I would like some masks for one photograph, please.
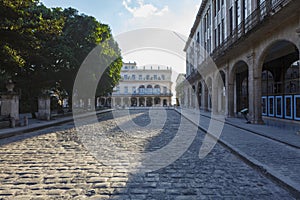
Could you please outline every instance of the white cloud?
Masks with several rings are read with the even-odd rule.
[[[175,31],[184,35],[188,36],[192,27],[198,11],[200,5],[194,3],[193,4],[194,0],[182,0],[181,3],[180,9],[176,10],[172,10],[167,7],[164,9],[159,10],[156,8],[155,14],[144,14],[147,12],[140,12],[143,14],[138,15],[139,13],[137,8],[129,8],[135,15],[133,13],[133,17],[123,22],[122,32],[143,28],[159,28],[171,30]],[[139,9],[140,9],[147,4],[143,4],[143,1],[139,1]],[[129,2],[128,0],[123,0],[128,7]],[[149,17],[136,17],[141,15]]]
[[[153,16],[162,16],[167,13],[168,13],[169,9],[168,6],[163,7],[165,8],[159,9],[153,5],[148,3],[149,4],[145,4],[143,0],[138,0],[139,7],[130,7],[131,0],[123,0],[123,4],[126,9],[136,18],[147,18]]]

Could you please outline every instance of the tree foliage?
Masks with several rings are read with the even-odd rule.
[[[33,97],[37,96],[41,90],[46,89],[65,91],[71,97],[74,81],[79,68],[90,52],[97,46],[101,46],[102,51],[98,54],[102,62],[98,67],[105,69],[104,75],[102,76],[98,85],[97,95],[103,95],[109,93],[120,78],[120,71],[122,63],[120,50],[113,38],[109,26],[99,22],[93,17],[78,13],[78,11],[72,8],[65,9],[59,8],[47,8],[37,0],[0,0],[0,84],[3,84],[4,79],[11,77],[22,91],[22,99],[28,101],[33,101]],[[88,79],[93,80],[100,75],[91,73]],[[112,63],[105,63],[112,59]]]

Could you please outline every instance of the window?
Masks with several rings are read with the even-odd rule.
[[[160,76],[162,77],[162,80],[165,80],[165,75]]]
[[[217,11],[221,10],[220,9],[220,0],[217,0]]]
[[[216,49],[217,45],[217,29],[215,29],[214,32],[214,46]]]
[[[124,80],[127,80],[128,79],[128,75],[124,75]]]
[[[230,30],[230,35],[232,35],[233,27],[233,11],[232,6],[229,10],[229,30],[230,28],[229,32]]]
[[[157,80],[157,75],[154,75],[154,80]]]
[[[240,11],[239,0],[236,0],[235,3],[235,9],[236,7],[235,14],[235,18],[236,16],[235,21],[235,27],[237,28],[241,20]]]
[[[136,92],[136,87],[134,85],[132,88],[132,94],[135,94]]]
[[[120,86],[117,86],[116,89],[116,93],[119,94],[120,94]]]
[[[132,75],[132,80],[136,80],[136,76],[134,75]]]
[[[142,80],[142,75],[139,75],[139,80]]]
[[[150,79],[150,75],[146,75],[146,80],[149,80]]]
[[[128,87],[126,85],[124,88],[124,94],[128,94]]]
[[[222,19],[221,26],[221,34],[222,32],[221,37],[221,41],[223,42],[225,38],[225,30],[224,23],[224,19]]]
[[[214,9],[214,16],[216,16],[217,12],[217,11],[216,7],[217,9],[216,1],[218,0],[214,0],[214,7],[213,5]]]

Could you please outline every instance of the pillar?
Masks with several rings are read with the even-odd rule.
[[[227,90],[227,115],[228,117],[232,117],[236,116],[234,114],[234,84],[230,82],[230,84],[228,81]]]
[[[218,115],[218,81],[216,80],[212,82],[212,93],[211,97],[212,107],[212,114],[216,115],[217,113]]]
[[[37,118],[41,120],[50,120],[51,115],[50,102],[50,96],[48,95],[43,95],[38,98],[38,113]]]
[[[15,120],[19,120],[19,96],[17,94],[13,94],[14,93],[10,94],[5,94],[1,95],[2,98],[1,103],[1,115],[13,117]]]
[[[1,115],[8,116],[12,117],[15,120],[19,120],[19,95],[15,92],[13,91],[14,87],[14,84],[12,80],[9,80],[6,85],[7,91],[7,92],[1,95],[2,100],[1,101]]]
[[[263,124],[261,109],[261,71],[259,66],[259,62],[257,61],[255,56],[253,52],[252,54],[251,54],[247,56],[249,67],[249,77],[248,81],[249,99],[249,114],[251,122],[251,123],[258,124]]]

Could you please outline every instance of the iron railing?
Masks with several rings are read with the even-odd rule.
[[[249,34],[249,33],[270,17],[277,13],[279,11],[285,6],[293,0],[266,0],[261,4],[244,20],[238,25],[236,29],[234,29],[231,33],[219,46],[215,48],[211,54],[211,56],[214,60],[221,56],[242,38]]]

